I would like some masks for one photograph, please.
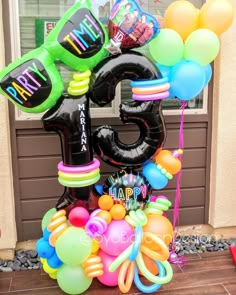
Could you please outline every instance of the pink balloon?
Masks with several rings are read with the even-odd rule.
[[[113,220],[109,225],[106,231],[101,237],[99,242],[100,244],[100,248],[106,253],[113,256],[117,256],[119,255],[130,246],[134,239],[134,233],[132,227],[124,220]]]
[[[76,227],[84,227],[87,222],[89,219],[89,213],[85,208],[81,207],[76,207],[72,209],[69,214],[69,218],[68,218],[71,224]]]
[[[107,286],[117,286],[118,284],[118,278],[120,267],[114,272],[109,272],[109,268],[112,263],[116,258],[115,256],[111,256],[105,253],[101,250],[98,253],[98,254],[101,258],[103,265],[104,274],[96,278],[103,284]]]

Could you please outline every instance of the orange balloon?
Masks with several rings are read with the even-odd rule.
[[[198,28],[199,24],[199,14],[197,10],[193,4],[188,1],[184,0],[178,0],[169,5],[165,13],[164,20],[165,28],[167,28],[175,30],[182,38],[184,40],[195,30]]]
[[[111,215],[114,220],[121,220],[125,217],[126,213],[126,210],[123,205],[119,204],[114,204],[110,211],[110,213]]]
[[[173,175],[179,172],[181,168],[181,161],[173,156],[171,151],[167,150],[162,150],[156,155],[154,159],[156,163],[160,165],[168,171],[166,172],[168,172]]]
[[[167,246],[169,245],[172,240],[173,234],[173,227],[171,223],[167,218],[162,215],[154,214],[152,214],[147,216],[147,224],[143,227],[143,231],[152,233],[156,235],[164,241]],[[149,239],[145,239],[144,241],[143,239],[143,245],[144,245],[150,249],[156,251],[160,250],[159,249],[155,242]]]
[[[154,261],[150,258],[147,256],[143,254],[142,254],[143,256],[143,260],[149,272],[150,272],[154,275],[157,275],[159,272],[158,268]],[[142,275],[143,275],[141,271],[140,270],[139,268],[139,274]]]
[[[103,195],[99,198],[98,202],[98,206],[99,204],[100,209],[105,210],[110,210],[112,207],[114,203],[114,201],[112,197],[108,195]]]
[[[218,35],[222,34],[224,32],[229,28],[233,21],[234,16],[234,12],[232,4],[227,0],[208,0],[202,7],[200,11],[199,22],[200,29],[201,28],[206,28],[211,30],[217,34]]]
[[[102,218],[106,221],[107,224],[111,224],[110,223],[112,219],[111,213],[108,211],[103,210],[99,212],[96,216],[98,216]]]

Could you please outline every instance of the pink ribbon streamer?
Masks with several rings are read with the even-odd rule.
[[[179,218],[179,208],[181,197],[181,183],[182,169],[178,172],[176,180],[176,189],[174,205],[173,220],[173,225],[174,235],[172,241],[172,246],[170,254],[170,258],[169,261],[174,264],[177,263],[185,263],[186,259],[183,257],[176,255],[174,250],[175,246],[176,232],[176,225]],[[180,126],[179,135],[179,149],[183,149],[184,145],[184,112],[186,105],[187,107],[187,102],[183,100],[181,107],[180,106],[181,114]],[[182,163],[182,155],[179,155],[179,159]]]

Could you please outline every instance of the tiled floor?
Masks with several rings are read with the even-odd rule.
[[[236,295],[236,271],[231,257],[228,251],[218,252],[191,255],[186,255],[187,261],[183,267],[177,265],[173,266],[174,270],[174,276],[172,280],[169,284],[163,285],[161,289],[155,294],[166,295],[201,295],[205,294],[212,295],[223,295],[227,294]],[[61,295],[65,294],[57,287],[57,282],[51,279],[44,273],[40,271],[24,271],[22,272],[0,273],[0,294],[11,295],[9,294],[22,295]],[[119,295],[121,294],[118,288],[103,287],[97,280],[94,280],[93,284],[85,294],[88,295]],[[138,290],[133,286],[129,293],[132,294],[138,293]]]

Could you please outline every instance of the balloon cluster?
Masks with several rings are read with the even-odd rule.
[[[202,6],[200,10],[196,8],[193,4],[185,0],[178,0],[169,5],[164,16],[164,28],[160,30],[159,35],[149,43],[149,48],[151,55],[156,62],[161,72],[168,77],[171,86],[170,90],[173,97],[177,97],[181,100],[189,100],[197,96],[208,83],[211,78],[211,68],[210,64],[216,57],[220,48],[219,36],[229,28],[233,20],[234,13],[232,5],[229,0],[209,0]]]
[[[98,204],[99,208],[90,214],[84,207],[76,207],[71,210],[67,219],[65,210],[55,211],[51,209],[45,215],[42,222],[43,237],[39,239],[36,245],[36,249],[40,257],[44,270],[52,279],[56,279],[61,289],[67,294],[79,294],[87,290],[92,282],[93,278],[97,278],[101,283],[107,286],[119,286],[122,293],[127,293],[130,289],[133,282],[140,291],[147,293],[154,292],[172,279],[173,271],[168,261],[169,255],[169,245],[173,236],[173,228],[170,221],[163,215],[172,204],[163,196],[154,197],[146,204],[145,209],[131,210],[127,212],[123,205],[115,203],[114,199],[108,195],[101,195]],[[143,285],[140,279],[140,274],[154,284],[148,286]]]
[[[174,1],[167,9],[164,19],[165,28],[160,29],[156,18],[142,10],[134,0],[117,0],[111,10],[108,26],[108,32],[94,14],[89,0],[77,2],[69,9],[51,32],[42,46],[30,52],[11,64],[0,72],[0,92],[6,96],[20,109],[26,112],[38,113],[49,109],[42,118],[45,131],[56,131],[61,137],[63,161],[58,164],[58,181],[65,187],[65,191],[55,207],[45,214],[42,221],[43,237],[38,240],[36,247],[45,271],[52,279],[56,279],[61,289],[68,294],[79,294],[87,290],[95,277],[106,286],[118,286],[123,293],[128,293],[133,282],[140,291],[146,293],[154,292],[172,279],[173,272],[169,260],[169,246],[173,238],[173,226],[165,215],[171,204],[164,196],[156,197],[151,195],[153,189],[163,189],[171,178],[181,170],[181,158],[182,150],[169,151],[163,149],[165,138],[165,123],[162,115],[161,100],[173,96],[185,101],[194,98],[211,79],[212,70],[210,64],[217,55],[220,47],[218,36],[230,27],[233,17],[233,10],[229,0],[208,0],[199,11],[189,2],[185,0]],[[120,117],[123,124],[135,123],[141,132],[139,137],[133,144],[126,144],[121,141],[117,131],[110,126],[100,126],[92,134],[90,116],[90,99],[99,106],[105,106],[115,99],[116,87],[122,80],[131,80],[132,94],[133,101],[120,104]],[[92,187],[100,178],[99,161],[93,157],[93,149],[103,161],[120,169],[108,177],[96,191],[98,200],[94,201],[90,198],[93,194]],[[55,63],[56,59],[80,73],[75,73],[65,94],[62,80]],[[151,54],[156,64],[140,53],[130,50],[148,43]],[[140,276],[144,276],[152,285],[146,286],[140,281]],[[107,1],[100,0],[99,4]]]

